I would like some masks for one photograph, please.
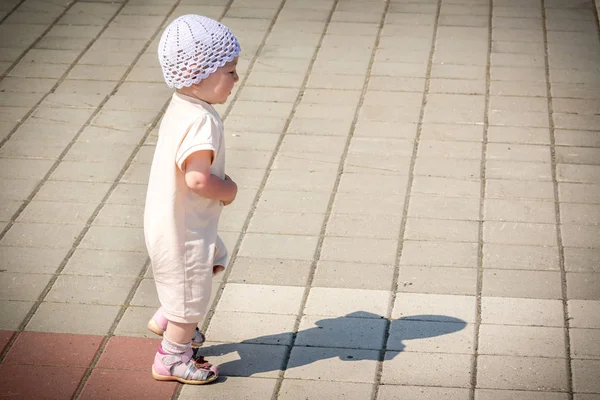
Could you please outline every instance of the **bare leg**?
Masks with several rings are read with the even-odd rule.
[[[165,334],[171,341],[180,344],[186,344],[190,342],[195,333],[197,325],[196,323],[181,323],[177,322],[169,321]]]

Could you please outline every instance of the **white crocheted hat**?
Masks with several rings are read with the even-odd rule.
[[[227,27],[212,19],[198,15],[182,15],[169,24],[163,33],[158,48],[158,55],[164,78],[168,86],[177,88],[188,87],[199,82],[236,57],[240,52],[240,46],[237,39]]]

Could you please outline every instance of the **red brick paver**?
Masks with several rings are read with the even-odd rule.
[[[110,339],[105,349],[96,366],[97,368],[108,369],[132,370],[149,372],[157,348],[160,343],[160,339],[154,339],[131,337],[125,337],[115,336]]]
[[[91,363],[94,356],[98,350],[104,338],[101,336],[69,334],[60,334],[40,332],[23,332],[18,337],[4,359],[4,364],[36,364],[60,366],[71,366],[88,367]]]
[[[159,382],[152,379],[150,371],[151,361],[147,360],[144,371],[108,369],[94,369],[86,384],[82,393],[79,399],[84,400],[129,399],[127,400],[163,400],[171,398],[177,386],[177,383],[165,382]]]
[[[123,337],[115,336],[110,339],[96,366],[88,380],[81,395],[80,399],[105,399],[120,398],[133,400],[138,399],[170,399],[176,388],[176,383],[158,382],[151,377],[150,369],[160,339],[152,339],[132,337]]]
[[[70,399],[74,393],[85,373],[86,368],[78,367],[66,367],[42,365],[32,365],[2,364],[0,367],[0,398],[21,399],[51,400]],[[42,360],[31,360],[40,362]]]

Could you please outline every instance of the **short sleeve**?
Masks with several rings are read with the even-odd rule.
[[[176,156],[176,162],[179,169],[183,171],[183,165],[185,161],[192,153],[203,150],[209,150],[213,151],[213,160],[216,156],[216,152],[219,147],[219,137],[220,139],[218,128],[214,120],[209,115],[204,115],[193,123],[180,144]]]

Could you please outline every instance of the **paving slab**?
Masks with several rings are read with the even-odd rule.
[[[348,288],[371,290],[386,290],[390,288],[393,283],[393,269],[391,265],[381,264],[369,264],[369,272],[366,276],[364,272],[365,265],[362,263],[351,263],[335,261],[320,261],[316,266],[312,283],[313,287]]]
[[[457,318],[448,317],[442,318],[438,321],[430,321],[426,320],[427,316],[410,316],[411,320],[404,317],[392,321],[389,330],[390,331],[386,349],[396,351],[438,353],[465,354],[473,354],[474,330],[474,324],[468,324]],[[422,320],[415,319],[420,317]]]
[[[225,400],[235,398],[242,400],[248,400],[262,398],[269,398],[275,390],[277,380],[272,378],[251,378],[230,376],[217,383],[226,383],[226,385],[195,386],[189,385],[182,388],[178,399],[195,399],[206,396],[216,400]]]
[[[82,367],[64,367],[37,365],[13,364],[15,365],[4,364],[0,367],[3,377],[2,394],[6,396],[13,396],[17,395],[26,398],[38,398],[42,399],[65,398],[72,397],[76,390],[79,383],[86,372],[86,368]],[[35,377],[37,384],[32,386],[28,381],[32,376]],[[44,387],[43,394],[40,394],[39,387]]]
[[[57,366],[69,366],[88,367],[102,344],[103,344],[104,336],[80,335],[69,334],[61,335],[52,333],[40,332],[23,332],[17,338],[4,360],[4,364],[32,364],[37,357],[43,357],[48,360],[46,364]]]
[[[292,315],[287,316],[259,313],[245,313],[226,311],[217,311],[211,320],[211,324],[206,333],[208,336],[225,343],[235,343],[240,342],[261,344],[284,345],[290,345],[292,342],[295,319]],[[231,330],[230,327],[235,323],[240,329]]]
[[[483,388],[510,389],[518,389],[535,391],[539,390],[552,391],[564,391],[567,386],[567,382],[566,363],[564,359],[558,358],[554,358],[499,356],[479,356],[478,381],[478,387]]]
[[[12,330],[16,331],[24,321],[31,308],[35,303],[31,301],[19,301],[11,300],[9,301],[0,301],[0,305],[2,306],[2,317],[0,320],[0,329],[7,330]]]
[[[473,268],[443,267],[427,266],[414,266],[406,265],[401,268],[397,284],[398,292],[439,294],[458,295],[475,295],[476,291],[474,287],[477,280],[477,270]]]
[[[137,277],[146,261],[147,254],[140,252],[134,252],[110,250],[82,249],[77,249],[72,254],[62,271],[63,275],[84,275],[107,276],[124,276]]]
[[[322,347],[334,347],[360,349],[370,349],[377,350],[381,349],[383,345],[384,333],[386,329],[386,321],[382,319],[358,318],[327,318],[312,316],[307,316],[302,319],[299,326],[295,344],[299,346]]]
[[[469,394],[469,390],[465,388],[443,387],[415,386],[401,385],[384,385],[379,388],[378,398],[382,400],[398,400],[402,399],[411,400],[424,399],[422,400],[447,399],[454,399],[459,400],[468,399]]]
[[[311,347],[294,346],[290,358],[285,376],[291,379],[318,380],[340,382],[367,383],[373,383],[375,379],[375,374],[379,351],[354,349]]]
[[[372,389],[372,384],[354,383],[347,383],[320,381],[296,380],[289,379],[284,381],[280,391],[279,398],[283,400],[291,400],[299,398],[303,398],[309,400],[314,400],[321,399],[332,400],[343,396],[348,399],[357,400],[367,398],[371,395]]]
[[[526,299],[495,297],[486,297],[482,299],[482,323],[511,325],[562,327],[564,324],[564,317],[562,311],[562,303],[558,300],[550,300]]]
[[[308,278],[311,268],[311,261],[307,260],[296,260],[274,259],[243,257],[236,257],[234,264],[230,267],[231,271],[227,282],[237,283],[294,286],[304,286]]]
[[[498,270],[488,269],[483,272],[484,284],[481,291],[484,296],[525,298],[546,299],[559,299],[562,297],[561,282],[561,277],[559,271],[530,271]]]
[[[57,303],[43,302],[29,321],[26,327],[28,331],[62,333],[70,333],[96,335],[105,335],[109,330],[120,309],[118,306],[101,305],[66,303]]]
[[[323,260],[330,261],[360,262],[367,263],[371,262],[379,264],[384,263],[392,264],[395,258],[397,245],[397,240],[393,239],[384,239],[364,237],[337,237],[327,236],[323,242],[321,257]]]
[[[596,329],[585,329],[573,328],[570,332],[570,337],[572,349],[572,354],[573,358],[600,358],[597,337],[600,332]]]
[[[563,333],[562,328],[554,327],[517,326],[482,324],[479,331],[479,339],[480,345],[479,349],[480,354],[501,355],[509,355],[527,357],[531,356],[544,357],[565,358],[565,353]]]
[[[563,400],[568,398],[568,394],[555,392],[535,391],[511,390],[483,389],[475,389],[475,399],[480,400],[509,400],[507,399],[523,400],[527,399],[536,400],[548,399],[555,400]]]
[[[387,384],[426,386],[439,386],[465,388],[470,387],[470,366],[472,356],[463,354],[451,354],[416,352],[387,352],[385,358],[386,362],[383,369],[382,378],[382,383]]]

